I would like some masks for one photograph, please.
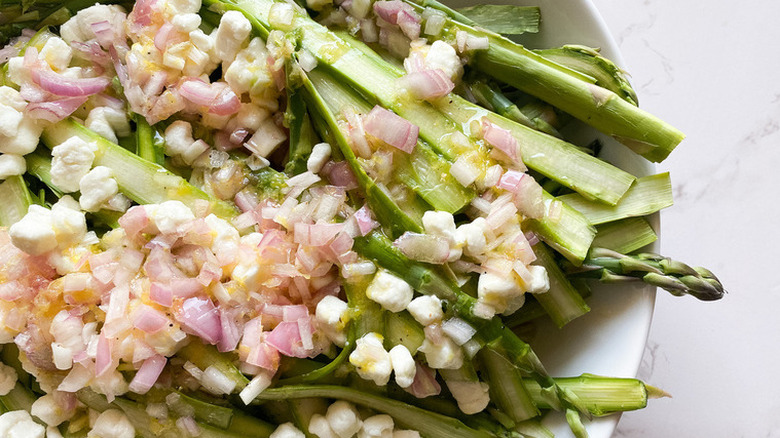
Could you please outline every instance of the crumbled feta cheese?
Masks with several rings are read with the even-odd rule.
[[[319,414],[315,414],[310,418],[309,425],[309,432],[315,435],[319,438],[338,438],[338,435],[331,429],[330,425],[327,420],[323,415]]]
[[[118,193],[118,184],[113,177],[113,172],[110,168],[103,166],[97,166],[88,172],[79,182],[79,187],[81,195],[79,201],[81,208],[86,211],[92,212],[100,210],[106,202]]]
[[[484,218],[480,217],[475,219],[470,223],[463,224],[456,229],[455,235],[456,243],[463,248],[464,254],[471,257],[480,257],[484,254],[487,244],[487,240],[485,234],[487,227],[487,223]]]
[[[50,37],[46,42],[40,52],[38,58],[48,63],[54,71],[61,71],[67,69],[71,61],[73,53],[71,46],[61,38],[57,37]]]
[[[218,58],[224,62],[230,63],[235,59],[237,54],[251,33],[251,24],[243,14],[237,11],[227,11],[222,15],[219,26],[216,31],[215,38],[215,52]]]
[[[454,82],[462,74],[463,70],[461,60],[457,54],[456,50],[450,45],[438,39],[432,43],[425,56],[424,61],[425,66],[429,69],[442,69]]]
[[[190,14],[198,13],[202,5],[201,0],[168,0],[166,4],[168,11],[171,15]]]
[[[154,223],[161,234],[170,234],[176,232],[180,226],[195,219],[195,217],[190,208],[180,201],[171,200],[158,204],[145,206],[147,215],[152,223]]]
[[[13,154],[0,154],[0,180],[4,180],[11,176],[20,175],[24,174],[26,171],[26,161],[22,156]]]
[[[244,128],[255,132],[270,115],[269,111],[256,105],[249,103],[242,103],[239,111],[231,121],[231,126],[233,129]]]
[[[23,114],[20,110],[16,110],[15,108],[0,101],[0,136],[7,137],[11,137],[17,134],[19,126],[23,119]]]
[[[524,290],[515,278],[514,274],[511,272],[504,276],[491,272],[485,272],[480,275],[478,282],[478,300],[494,309],[499,313],[503,313],[513,308],[515,310],[521,306],[524,299]]]
[[[339,400],[330,405],[325,416],[332,430],[341,438],[349,438],[358,433],[362,425],[361,419],[355,407],[348,402]]]
[[[334,296],[326,296],[316,305],[315,318],[318,328],[330,341],[339,346],[344,346],[346,339],[345,328],[348,316],[348,308],[347,303]]]
[[[202,141],[195,141],[192,136],[192,126],[187,122],[181,120],[177,120],[167,127],[164,134],[165,142],[165,153],[170,156],[181,158],[186,164],[190,165],[204,152],[209,148],[208,144]]]
[[[456,369],[461,367],[463,363],[463,350],[448,337],[443,336],[438,342],[434,342],[426,337],[419,350],[425,354],[426,361],[431,368],[436,369]]]
[[[46,428],[46,438],[63,438],[63,435],[62,435],[57,427],[50,426]]]
[[[396,383],[402,388],[407,388],[412,384],[416,373],[416,364],[410,351],[404,345],[395,345],[389,352],[391,362],[395,376]]]
[[[79,190],[79,183],[82,177],[86,175],[92,167],[97,147],[94,143],[89,143],[76,136],[69,138],[65,141],[52,149],[52,162],[51,173],[52,183],[66,193],[75,192]]]
[[[266,46],[262,39],[258,38],[253,38],[247,47],[236,54],[225,71],[225,80],[236,94],[240,95],[244,93],[248,93],[253,97],[264,97],[268,95],[268,91],[275,87],[272,76],[268,69],[268,65],[267,61],[268,53]]]
[[[527,292],[534,294],[544,293],[548,291],[550,287],[550,283],[547,270],[543,266],[531,265],[527,267],[531,274],[532,281],[526,285]]]
[[[52,223],[51,211],[39,205],[31,205],[28,209],[27,213],[22,219],[11,226],[9,230],[9,234],[14,245],[21,250],[31,255],[35,256],[40,255],[52,250],[57,247],[57,242]]]
[[[135,429],[125,414],[121,411],[117,409],[108,409],[98,416],[92,429],[88,436],[92,438],[135,438]]]
[[[29,154],[36,149],[43,127],[35,120],[31,118],[24,118],[19,123],[15,135],[7,136],[0,133],[0,153],[23,155]]]
[[[305,434],[302,432],[291,423],[287,422],[282,424],[278,426],[275,430],[268,438],[305,438]]]
[[[422,220],[425,233],[434,235],[446,238],[449,241],[455,241],[456,228],[453,215],[451,213],[444,211],[435,211],[431,210],[424,213]]]
[[[331,153],[331,146],[327,143],[318,143],[313,147],[310,155],[307,161],[307,170],[313,173],[319,173],[323,167],[330,157]]]
[[[378,303],[384,308],[392,312],[399,312],[407,308],[413,297],[413,289],[408,283],[385,270],[380,270],[375,276],[369,285],[366,290],[366,296],[370,299]]]
[[[5,105],[6,105],[19,112],[24,111],[27,105],[27,101],[25,101],[17,90],[8,86],[4,85],[0,87],[0,102]]]
[[[31,410],[31,414],[41,420],[49,426],[56,426],[70,419],[75,412],[75,408],[69,409],[65,409],[65,407],[56,400],[54,394],[47,394],[38,398],[32,405]]]
[[[459,409],[464,413],[468,415],[479,413],[486,408],[490,400],[489,391],[489,387],[486,383],[478,381],[455,381],[445,379],[446,384],[458,404]]]
[[[44,438],[45,428],[34,421],[29,413],[23,410],[10,411],[0,415],[0,437],[7,438]]]
[[[8,394],[14,387],[17,381],[18,377],[17,373],[13,368],[2,363],[0,363],[0,396],[4,396]]]
[[[180,32],[188,33],[194,31],[200,27],[201,21],[201,17],[196,13],[187,13],[183,14],[178,14],[173,17],[171,21],[172,25]]]
[[[87,232],[86,220],[84,214],[80,208],[80,204],[68,195],[65,195],[51,207],[51,216],[52,226],[57,240],[60,246],[65,247],[82,241]]]
[[[441,300],[437,297],[433,295],[422,295],[411,301],[407,307],[407,309],[417,322],[424,326],[427,326],[436,322],[440,322],[444,315],[443,314]]]
[[[361,378],[374,381],[377,385],[382,386],[386,385],[392,372],[392,367],[391,358],[388,352],[384,349],[382,336],[376,333],[368,333],[356,341],[356,345],[354,351],[350,354],[349,359],[350,363],[355,367],[358,374]]]
[[[363,421],[362,427],[358,434],[358,438],[388,438],[392,437],[394,422],[391,416],[384,414],[370,416]]]
[[[118,142],[117,136],[124,137],[130,135],[131,131],[128,119],[125,112],[117,109],[105,106],[107,107],[97,107],[91,110],[85,122],[85,126],[105,138],[114,143]]]
[[[115,5],[105,5],[97,4],[81,10],[77,14],[61,25],[60,31],[60,35],[62,39],[69,43],[75,41],[84,42],[97,38],[91,24],[106,21],[110,23],[112,29],[124,29],[124,23],[126,16],[122,8]]]

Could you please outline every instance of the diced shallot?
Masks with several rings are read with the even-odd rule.
[[[157,381],[165,366],[167,361],[166,357],[159,355],[155,355],[145,360],[129,385],[129,389],[135,393],[140,394],[144,394],[150,390]]]
[[[218,343],[221,337],[222,330],[219,312],[210,299],[198,297],[193,297],[187,299],[174,309],[174,316],[181,324],[184,330],[201,338],[208,343],[213,345]]]
[[[416,145],[418,139],[419,127],[390,111],[379,106],[375,106],[363,119],[365,129],[368,134],[389,145],[397,148],[407,153],[411,153]]]
[[[425,100],[441,97],[451,92],[454,88],[454,84],[447,74],[441,69],[426,69],[421,71],[409,73],[402,78],[402,83],[415,97]]]
[[[484,140],[492,146],[500,150],[514,162],[518,160],[518,150],[519,146],[517,141],[511,133],[511,132],[494,124],[485,118],[482,118],[482,135]]]

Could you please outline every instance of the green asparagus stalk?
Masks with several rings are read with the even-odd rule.
[[[633,252],[657,240],[656,234],[646,219],[642,217],[634,217],[604,224],[597,227],[597,233],[592,245],[595,247],[605,248],[624,254]]]
[[[8,227],[21,220],[27,212],[28,208],[33,203],[31,194],[22,176],[11,176],[0,184],[0,226]]]
[[[333,398],[348,401],[392,416],[397,424],[402,427],[417,430],[424,436],[434,438],[455,438],[460,437],[467,438],[489,438],[494,436],[487,432],[470,428],[457,419],[432,412],[395,400],[360,391],[349,387],[320,385],[301,385],[267,389],[258,396],[258,400],[284,400],[316,397]]]
[[[539,411],[527,392],[519,370],[507,360],[505,356],[497,351],[494,347],[486,346],[479,352],[477,357],[484,370],[490,389],[490,398],[499,408],[505,414],[515,423],[539,416]]]
[[[623,70],[618,67],[615,63],[600,54],[598,49],[580,45],[565,45],[559,48],[536,50],[536,53],[548,59],[593,77],[596,79],[596,84],[613,92],[633,105],[638,105],[638,99],[635,91],[628,80]]]
[[[559,196],[558,199],[583,214],[591,224],[596,225],[607,223],[630,217],[645,216],[656,212],[673,204],[673,198],[671,182],[668,172],[639,178],[617,205],[610,206],[588,200],[577,194],[570,194]]]
[[[489,31],[477,28],[449,19],[442,32],[436,37],[440,39],[452,38],[458,31],[464,31],[477,37],[488,37],[490,44],[488,49],[475,51],[471,65],[479,71],[541,99],[585,122],[616,139],[647,159],[656,162],[663,161],[685,136],[678,130],[654,116],[628,102],[606,88],[584,81],[562,71],[559,64],[547,60],[520,45]],[[406,1],[421,11],[422,7],[412,1]]]
[[[614,413],[641,409],[646,406],[648,398],[656,397],[665,393],[647,385],[638,379],[604,377],[588,374],[584,374],[578,377],[558,378],[554,379],[559,386],[575,393],[593,416],[602,416]],[[550,408],[540,387],[530,379],[525,379],[524,383],[528,389],[530,395],[536,404],[543,409]]]
[[[405,97],[401,92],[397,81],[405,72],[374,53],[372,57],[369,51],[355,48],[361,44],[356,40],[338,36],[304,14],[296,14],[292,24],[300,38],[300,46],[314,55],[320,64],[328,67],[337,78],[350,84],[357,90],[408,120],[413,120],[420,128],[420,136],[446,158],[451,159],[461,152],[448,141],[453,132],[459,131],[471,134],[469,124],[474,116],[486,115],[491,121],[506,129],[510,129],[520,144],[522,157],[526,165],[589,197],[613,204],[619,200],[630,185],[634,178],[626,173],[593,157],[580,153],[564,142],[491,113],[452,94],[439,100],[453,99],[457,104],[447,106],[448,116],[436,110],[429,104]],[[274,0],[237,0],[231,4],[247,13],[268,28],[268,14]],[[470,139],[472,151],[480,148],[476,143]],[[217,0],[208,0],[217,5],[228,4]],[[460,119],[454,120],[453,115]]]
[[[572,285],[558,266],[552,253],[542,244],[536,244],[533,249],[537,257],[536,264],[546,268],[550,284],[548,292],[534,295],[534,297],[541,305],[552,320],[558,327],[562,327],[571,321],[587,313],[590,309],[581,295]]]
[[[433,152],[428,150],[424,142],[419,142],[409,159],[418,164],[411,166],[402,166],[401,175],[412,171],[419,175],[431,175],[427,177],[418,177],[413,181],[405,180],[406,183],[416,187],[418,192],[436,208],[452,212],[453,200],[455,205],[461,205],[469,196],[473,197],[473,192],[463,190],[461,186],[450,177],[441,177],[441,173],[448,174]],[[538,233],[542,239],[573,262],[577,263],[585,257],[595,234],[587,219],[563,203],[560,218],[554,220],[547,217],[528,221],[528,227]],[[349,105],[359,109],[365,109],[368,105],[347,88],[328,75],[321,72],[318,68],[309,73],[304,80],[311,82],[311,86],[325,100],[324,96],[328,96],[328,105],[331,109]],[[354,155],[347,143],[341,142],[346,150],[342,151],[349,162]],[[551,202],[553,198],[548,194],[543,194],[547,202]],[[361,185],[370,183],[359,178],[357,179]],[[358,167],[356,173],[364,173]],[[380,218],[391,217],[378,214]],[[428,168],[440,170],[430,172]],[[355,159],[355,166],[360,166]],[[388,199],[377,201],[388,202]],[[326,108],[320,108],[321,113]]]
[[[285,112],[285,121],[289,129],[289,142],[288,155],[285,167],[285,173],[291,176],[299,174],[307,170],[307,159],[318,139],[307,110],[301,90],[293,84],[294,78],[291,78],[290,68],[287,68],[288,72],[286,77],[287,85],[287,108]]]
[[[579,268],[568,266],[567,271],[571,275],[596,278],[603,282],[612,283],[641,280],[646,283],[663,288],[675,296],[690,295],[702,301],[720,300],[726,292],[723,286],[713,273],[703,267],[692,267],[685,264],[656,254],[646,253],[634,255],[626,255],[602,248],[593,248],[589,256]]]
[[[44,129],[42,140],[47,147],[52,148],[71,137],[76,136],[88,142],[94,143],[98,148],[94,162],[95,166],[105,166],[113,170],[113,174],[119,186],[120,191],[134,201],[142,204],[163,202],[169,200],[179,200],[191,207],[200,202],[207,202],[214,214],[224,218],[234,217],[238,211],[232,204],[212,198],[180,177],[168,171],[160,165],[148,161],[100,136],[71,119],[66,119]]]
[[[395,155],[393,165],[396,170],[398,179],[413,190],[436,210],[447,211],[453,213],[460,211],[474,198],[475,194],[473,190],[461,186],[449,173],[449,163],[436,154],[426,142],[419,140],[415,148],[409,156]],[[345,107],[350,107],[357,112],[366,113],[371,110],[371,106],[351,89],[335,80],[332,76],[318,68],[307,74],[313,85],[322,97],[331,112],[335,114]]]
[[[136,154],[148,161],[163,166],[165,163],[164,148],[161,141],[153,127],[151,127],[144,117],[136,115],[134,119],[136,123]]]
[[[516,104],[511,101],[495,87],[482,80],[475,80],[468,83],[469,88],[476,99],[478,103],[506,118],[526,126],[554,136],[558,138],[562,138],[561,134],[551,125],[538,117],[530,117],[521,110]]]

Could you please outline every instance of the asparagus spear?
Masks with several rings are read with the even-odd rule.
[[[559,196],[558,199],[580,212],[589,220],[591,224],[596,225],[636,216],[645,216],[672,205],[673,201],[671,182],[668,172],[639,178],[617,205],[609,206],[588,200],[577,194],[570,194]]]
[[[484,109],[453,94],[439,99],[443,102],[451,99],[457,104],[444,107],[438,105],[438,112],[429,104],[405,97],[400,91],[397,81],[405,72],[369,50],[357,48],[361,43],[353,39],[337,35],[305,15],[296,12],[292,25],[300,37],[300,46],[314,55],[320,64],[328,66],[336,77],[349,83],[359,91],[408,120],[413,120],[420,128],[420,136],[446,158],[453,159],[460,151],[446,141],[456,130],[470,134],[469,123],[473,117],[484,114],[492,122],[506,129],[510,129],[520,144],[522,157],[526,165],[589,197],[613,204],[619,200],[633,181],[633,177],[624,172],[593,157],[580,153],[564,142],[488,112]],[[268,13],[275,0],[237,0],[231,3],[209,0],[210,4],[231,6],[242,10],[264,26],[269,29]],[[473,139],[470,144],[472,150],[480,149]]]
[[[663,288],[675,296],[690,295],[702,301],[720,300],[726,292],[723,286],[713,273],[703,267],[691,267],[686,264],[656,254],[648,253],[633,255],[626,255],[602,248],[594,248],[581,267],[577,268],[567,265],[567,272],[572,275],[594,278],[598,278],[601,282],[611,283],[642,280],[640,281]]]
[[[482,72],[545,101],[616,139],[647,159],[656,162],[663,161],[682,140],[684,136],[679,130],[625,100],[606,88],[581,80],[550,65],[550,61],[544,62],[542,57],[514,42],[484,29],[478,29],[449,18],[441,33],[435,37],[441,39],[450,39],[459,31],[478,37],[488,37],[490,44],[488,49],[475,51],[471,65]],[[422,7],[410,0],[406,1],[422,12]]]
[[[352,388],[337,386],[315,385],[302,385],[268,389],[258,396],[258,400],[284,400],[316,397],[333,398],[344,400],[367,407],[394,417],[396,423],[403,427],[418,430],[423,436],[430,437],[454,438],[458,437],[469,438],[489,438],[493,435],[485,431],[472,429],[456,419],[432,412],[395,400],[360,391]]]
[[[32,197],[25,181],[22,176],[11,176],[0,184],[0,226],[8,227],[17,222],[26,214],[29,207],[32,203]]]
[[[543,240],[574,263],[577,263],[584,258],[595,234],[595,232],[585,218],[564,203],[560,218],[553,220],[547,217],[527,220],[527,226],[539,234]],[[427,193],[426,199],[438,209],[449,211],[453,200],[459,200],[454,204],[461,205],[463,198],[474,193],[465,191],[450,177],[440,177],[442,165],[432,153],[427,151],[425,142],[419,142],[410,160],[414,160],[419,166],[412,166],[419,169],[424,163],[423,173],[428,168],[441,169],[435,172],[427,172],[433,177],[419,178],[412,182],[431,189],[417,190],[423,194]],[[334,78],[317,68],[308,74],[304,80],[311,82],[311,87],[325,100],[327,96],[329,108],[337,108],[347,104],[358,109],[364,109],[368,105],[358,97],[347,87],[338,83]],[[343,152],[349,162],[354,155],[346,143]],[[543,192],[546,202],[551,202],[553,197]],[[370,183],[359,178],[357,179],[361,185]],[[354,169],[359,176],[363,171],[358,168]],[[328,109],[323,106],[319,109],[320,113]],[[383,214],[378,214],[379,218],[385,218]],[[442,201],[449,198],[450,202]],[[355,167],[360,165],[355,161]]]
[[[657,240],[657,235],[644,217],[634,217],[604,224],[597,227],[597,233],[592,245],[597,247],[610,249],[620,253],[630,253],[643,247]]]
[[[209,197],[206,193],[190,184],[182,178],[171,173],[161,166],[146,160],[109,141],[71,119],[66,119],[45,128],[41,140],[47,147],[52,148],[74,135],[88,142],[93,142],[98,148],[94,164],[109,167],[112,171],[121,191],[132,200],[141,203],[157,203],[173,199],[179,200],[191,207],[198,202],[208,202],[213,213],[221,217],[229,218],[237,215],[237,209],[229,203]]]
[[[613,62],[600,54],[598,49],[580,45],[565,45],[558,48],[538,50],[534,51],[546,58],[596,78],[596,84],[613,92],[630,103],[638,106],[638,99],[636,93],[622,70]]]

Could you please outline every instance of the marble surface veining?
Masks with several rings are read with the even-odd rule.
[[[687,138],[657,170],[671,172],[676,205],[662,213],[661,251],[668,256],[712,269],[723,282],[730,293],[720,302],[702,303],[688,297],[678,298],[659,290],[654,318],[638,377],[671,393],[673,398],[653,400],[645,410],[624,414],[614,437],[780,437],[780,382],[775,378],[780,370],[780,283],[775,276],[778,272],[777,247],[780,243],[780,31],[780,4],[777,0],[715,1],[702,2],[671,0],[593,0],[622,51],[642,106],[686,132]]]

